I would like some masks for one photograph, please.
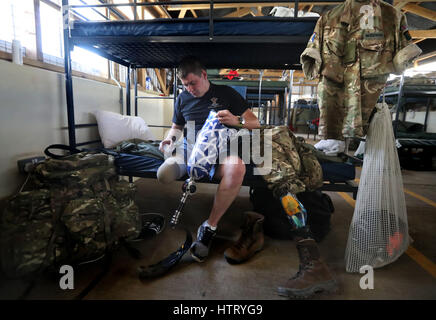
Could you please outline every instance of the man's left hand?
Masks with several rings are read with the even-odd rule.
[[[217,113],[217,117],[220,122],[221,123],[228,126],[237,126],[239,125],[239,121],[238,117],[234,115],[228,110],[222,110]]]

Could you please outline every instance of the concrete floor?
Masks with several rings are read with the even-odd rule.
[[[142,260],[133,260],[122,247],[116,251],[109,269],[86,296],[81,292],[99,275],[103,266],[102,262],[81,266],[74,274],[75,290],[59,290],[59,275],[38,279],[30,292],[24,293],[29,283],[19,280],[0,279],[0,299],[73,299],[82,293],[84,299],[192,299],[231,300],[252,299],[277,300],[287,299],[276,295],[275,289],[298,270],[298,257],[294,242],[266,237],[265,248],[246,263],[241,265],[230,265],[224,259],[223,252],[238,236],[243,212],[252,208],[247,187],[243,187],[238,197],[219,224],[218,238],[213,244],[211,256],[203,263],[195,263],[187,253],[177,266],[164,276],[152,280],[142,281],[137,278],[137,267],[158,261],[183,243],[185,234],[181,231],[166,231],[148,240],[134,244],[145,254]],[[345,273],[344,254],[348,236],[348,230],[353,214],[353,207],[338,193],[329,192],[336,209],[332,217],[332,230],[319,245],[322,256],[336,275],[340,289],[334,294],[319,294],[312,299],[339,299],[351,300],[370,299],[436,299],[436,243],[434,234],[436,230],[436,172],[403,171],[404,184],[408,213],[410,234],[414,241],[412,245],[421,255],[414,261],[410,250],[395,262],[382,268],[374,270],[374,290],[361,290],[359,284],[361,274]],[[161,185],[154,179],[139,179],[137,200],[142,212],[159,212],[170,216],[179,203],[181,183],[177,182],[171,185]],[[199,224],[207,218],[217,186],[212,184],[199,184],[197,193],[188,201],[180,222],[195,234]],[[412,190],[414,197],[406,192]]]

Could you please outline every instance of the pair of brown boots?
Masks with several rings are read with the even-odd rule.
[[[299,271],[282,286],[278,287],[278,294],[293,298],[307,298],[318,292],[326,291],[331,292],[336,289],[336,282],[329,269],[325,263],[320,258],[319,250],[315,241],[310,239],[303,239],[297,242],[297,249],[299,254],[300,262]],[[255,254],[263,249],[264,241],[263,227],[264,217],[256,212],[249,211],[244,213],[245,219],[240,237],[233,246],[225,250],[224,255],[227,261],[232,264],[239,264],[245,262]]]

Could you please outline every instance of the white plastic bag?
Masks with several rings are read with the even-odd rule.
[[[377,268],[393,262],[401,256],[407,249],[409,244],[408,223],[401,171],[393,133],[391,118],[388,107],[386,103],[380,103],[376,105],[377,109],[368,131],[365,147],[365,154],[354,213],[349,233],[345,256],[346,272],[358,272],[362,266],[367,265]]]

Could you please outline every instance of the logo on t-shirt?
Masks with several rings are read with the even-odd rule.
[[[210,99],[212,103],[210,107],[208,108],[213,109],[217,109],[221,108],[221,106],[218,102],[217,104],[218,98],[214,97]]]

